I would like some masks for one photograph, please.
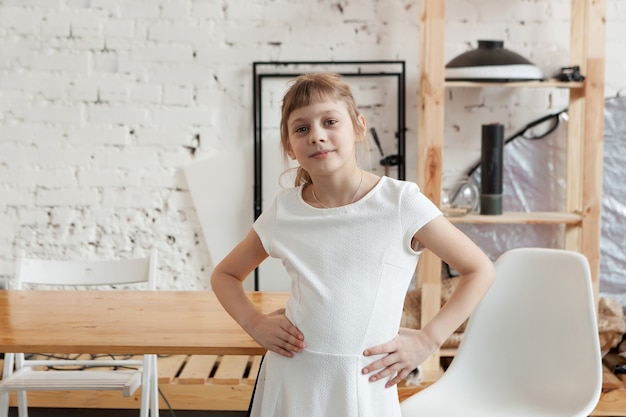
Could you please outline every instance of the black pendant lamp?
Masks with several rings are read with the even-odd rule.
[[[503,40],[478,40],[478,48],[464,53],[454,58],[445,65],[445,79],[451,81],[472,81],[495,82],[526,81],[543,79],[543,75],[540,69],[534,65],[528,60],[520,55],[505,48]]]

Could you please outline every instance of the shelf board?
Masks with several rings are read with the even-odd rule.
[[[453,217],[452,216],[446,217],[453,223],[476,224],[558,224],[575,225],[580,224],[582,220],[582,216],[575,213],[553,212],[505,212],[501,215],[491,215],[469,214],[463,216]]]
[[[443,348],[441,349],[440,350],[440,356],[443,357],[453,357],[456,355],[458,348]]]
[[[547,80],[537,81],[496,82],[488,82],[480,81],[482,82],[464,81],[445,81],[444,85],[448,88],[486,88],[491,87],[518,88],[522,87],[537,88],[563,88],[572,89],[583,88],[585,82],[564,82],[552,79]]]

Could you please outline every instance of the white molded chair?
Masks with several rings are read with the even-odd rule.
[[[147,417],[150,410],[151,417],[158,417],[158,384],[156,355],[144,355],[142,360],[123,359],[97,360],[28,360],[23,353],[5,353],[3,377],[0,383],[0,414],[5,417],[9,414],[9,391],[18,391],[18,417],[27,417],[28,411],[26,396],[26,391],[81,390],[120,390],[125,397],[131,396],[140,385],[142,389],[140,416]],[[82,287],[109,286],[129,284],[141,284],[146,290],[154,290],[157,264],[157,252],[153,248],[149,256],[136,259],[104,261],[57,261],[24,258],[21,253],[17,262],[14,289],[25,289],[43,286],[48,289],[60,286]],[[93,370],[85,371],[75,370],[76,367],[118,367],[122,369]],[[34,370],[38,366],[61,368],[70,366],[70,370],[52,371]]]
[[[432,385],[401,402],[402,417],[576,417],[588,416],[599,400],[602,382],[601,359],[596,317],[589,266],[586,257],[576,252],[556,249],[524,248],[507,251],[496,262],[496,278],[492,287],[470,318],[463,340],[453,361],[442,377]]]

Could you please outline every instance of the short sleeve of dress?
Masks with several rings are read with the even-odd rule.
[[[272,242],[276,226],[278,201],[282,193],[279,193],[273,201],[261,214],[255,221],[252,226],[261,241],[264,248],[268,255],[273,256],[272,251]]]
[[[272,206],[262,212],[262,213],[256,220],[253,225],[254,230],[258,236],[266,252],[271,256],[271,249],[272,231],[274,228],[276,218],[275,214],[276,212],[274,203]]]
[[[425,225],[435,218],[443,214],[436,205],[427,197],[421,192],[417,184],[408,182],[404,189],[402,195],[400,202],[400,211],[402,227],[406,234],[406,241],[410,249],[413,235]],[[412,248],[411,251],[415,252]]]

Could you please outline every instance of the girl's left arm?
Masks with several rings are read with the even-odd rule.
[[[393,376],[387,383],[387,387],[393,386],[404,378],[447,340],[450,335],[465,321],[481,300],[493,282],[495,273],[493,264],[480,248],[475,245],[470,239],[444,217],[440,216],[434,219],[418,231],[413,237],[412,246],[416,249],[420,243],[461,274],[459,283],[449,300],[433,318],[420,330],[401,328],[397,336],[392,340],[364,351],[365,356],[384,354],[383,358],[373,362],[362,370],[363,374],[372,374],[369,381],[376,381],[382,378]]]

